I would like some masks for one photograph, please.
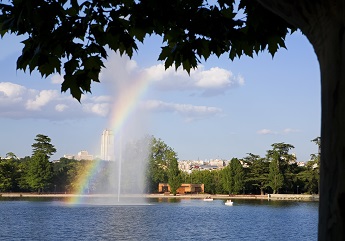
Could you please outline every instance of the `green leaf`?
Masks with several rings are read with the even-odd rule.
[[[72,59],[68,61],[64,64],[65,71],[67,75],[72,75],[77,69],[78,67],[79,69],[79,61],[76,59]]]
[[[66,92],[69,88],[70,92],[70,94],[76,99],[80,102],[81,97],[82,93],[82,92],[77,83],[74,76],[68,75],[64,75],[64,81],[61,86],[61,90],[62,92]]]

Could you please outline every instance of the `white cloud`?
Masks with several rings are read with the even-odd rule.
[[[126,70],[130,72],[131,71],[133,71],[138,68],[136,61],[132,60],[129,60],[126,65]]]
[[[68,108],[68,106],[64,104],[58,104],[55,106],[55,110],[59,112],[63,112],[64,110]]]
[[[277,134],[288,134],[293,133],[300,132],[300,131],[296,129],[287,128],[283,130],[284,131],[279,132],[268,129],[262,129],[256,132],[261,135]]]
[[[102,117],[106,116],[109,112],[109,104],[111,100],[110,96],[82,96],[82,105],[75,99],[71,98],[70,94],[61,93],[57,90],[41,90],[29,89],[20,85],[8,82],[0,82],[0,118],[14,118],[18,119],[31,118],[58,120],[91,117],[99,116]]]
[[[170,112],[178,114],[182,116],[188,121],[193,121],[193,120],[209,118],[219,114],[222,112],[222,109],[215,107],[202,106],[198,106],[187,104],[185,104],[169,103],[157,100],[149,100],[144,103],[144,108],[145,108],[152,111],[159,112]]]
[[[193,74],[193,76],[195,79],[196,84],[195,85],[202,88],[214,88],[225,87],[231,84],[231,80],[230,79],[232,75],[232,73],[224,69],[221,69],[217,67],[213,68],[209,69],[211,70],[198,71]]]
[[[26,89],[24,86],[19,85],[8,82],[1,82],[0,85],[0,97],[1,99],[6,98],[12,99],[12,100],[22,96]]]
[[[26,108],[29,110],[41,110],[42,107],[46,105],[53,100],[59,96],[61,94],[57,92],[59,91],[53,90],[42,90],[36,95],[34,99],[31,99],[27,100],[26,104]]]
[[[110,54],[108,60],[105,65],[107,67],[101,71],[101,81],[107,83],[111,83],[110,88],[114,92],[120,86],[126,85],[127,82],[134,80],[140,76],[141,78],[144,76],[156,90],[163,91],[191,91],[203,96],[213,96],[222,95],[230,89],[244,85],[244,78],[240,75],[234,75],[231,71],[217,67],[206,69],[203,65],[199,65],[197,69],[192,69],[189,76],[186,71],[181,68],[176,69],[172,67],[165,69],[164,64],[160,63],[144,69],[140,69],[135,61],[130,59],[126,56],[121,57],[119,54]]]
[[[263,129],[256,132],[259,133],[257,134],[264,135],[273,134],[277,134],[277,133],[271,130],[267,129]]]
[[[95,116],[104,117],[108,116],[114,100],[121,93],[126,93],[132,85],[134,85],[132,94],[141,93],[141,89],[134,88],[145,88],[149,85],[156,90],[173,91],[189,91],[189,95],[197,94],[206,96],[219,95],[236,86],[241,86],[244,82],[243,77],[239,76],[235,76],[228,70],[216,67],[206,70],[201,66],[197,69],[191,71],[189,76],[186,71],[179,69],[175,72],[174,68],[165,69],[163,64],[158,64],[145,69],[140,69],[135,61],[131,60],[127,57],[122,57],[118,54],[110,54],[109,60],[106,64],[106,68],[102,69],[100,78],[104,85],[108,95],[94,96],[96,95],[82,95],[81,100],[81,104],[70,96],[69,92],[63,93],[56,89],[46,89],[42,90],[30,89],[20,85],[8,82],[4,82],[0,83],[0,117],[17,118],[42,118],[55,120],[60,119],[69,119],[91,117]],[[156,100],[146,102],[146,107],[152,111],[168,111],[182,116],[187,120],[202,119],[212,117],[221,113],[222,109],[215,107],[177,103],[169,103]],[[51,77],[51,84],[61,84],[64,78],[60,75],[56,74]],[[136,95],[132,97],[136,99]]]
[[[228,70],[217,67],[212,68],[208,70],[204,70],[204,66],[200,65],[197,69],[191,71],[189,76],[186,71],[185,71],[180,68],[176,71],[172,67],[165,70],[164,64],[157,64],[159,65],[152,66],[144,70],[148,78],[153,82],[153,86],[161,90],[182,90],[197,91],[201,92],[203,96],[213,96],[223,94],[228,90],[232,88],[240,86],[244,84],[244,78],[240,75],[234,76],[232,72]]]
[[[91,113],[95,114],[99,116],[106,117],[108,115],[110,108],[110,104],[108,103],[86,103],[88,104],[83,104],[83,110],[88,113]]]
[[[56,84],[62,84],[64,80],[63,78],[64,77],[58,74],[56,74],[52,76],[51,79],[51,83]]]

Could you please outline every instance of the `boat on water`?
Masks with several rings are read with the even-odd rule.
[[[229,206],[233,206],[233,201],[229,200],[228,199],[225,203],[225,205]]]
[[[210,196],[205,197],[203,200],[206,201],[213,201],[213,198]]]

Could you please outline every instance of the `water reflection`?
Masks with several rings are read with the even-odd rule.
[[[205,202],[200,199],[161,198],[147,199],[149,205],[95,205],[86,203],[81,205],[66,205],[63,199],[47,198],[34,198],[8,199],[0,198],[0,212],[3,219],[1,224],[2,238],[4,240],[129,240],[247,240],[317,240],[318,203],[308,202],[275,201],[259,200],[234,200],[235,204],[231,207],[224,205],[224,200],[215,200],[211,202]]]

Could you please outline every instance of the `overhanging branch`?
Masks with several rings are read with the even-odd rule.
[[[266,8],[281,17],[294,26],[300,29],[305,33],[310,31],[309,29],[313,24],[313,20],[317,20],[318,13],[316,14],[321,5],[321,1],[296,0],[256,0]]]

